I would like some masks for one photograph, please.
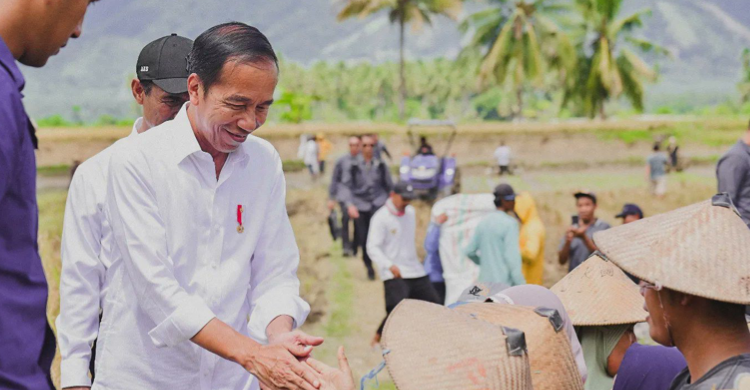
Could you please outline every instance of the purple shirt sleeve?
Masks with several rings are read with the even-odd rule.
[[[438,224],[431,223],[428,228],[427,236],[425,237],[424,248],[427,254],[424,265],[426,273],[430,276],[430,280],[435,282],[444,281],[442,276],[443,272],[439,251],[440,227]]]

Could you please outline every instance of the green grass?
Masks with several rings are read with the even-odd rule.
[[[303,170],[307,168],[306,167],[305,163],[301,160],[283,160],[282,163],[283,171],[286,172],[298,172]]]
[[[70,171],[71,166],[67,164],[58,164],[60,165],[44,166],[37,167],[37,173],[42,176],[58,176],[67,175]]]
[[[741,132],[747,126],[738,120],[706,119],[680,122],[669,124],[650,124],[644,123],[644,128],[601,130],[595,132],[598,138],[604,140],[618,140],[628,144],[632,144],[640,142],[653,142],[659,139],[665,139],[672,135],[682,142],[688,141],[712,147],[721,147],[730,145],[736,142]]]
[[[327,336],[338,337],[344,337],[350,334],[351,330],[351,315],[353,311],[353,307],[354,287],[352,277],[346,266],[344,258],[342,255],[340,245],[336,244],[331,251],[332,254],[330,259],[335,271],[328,286],[332,287],[328,290],[330,306],[330,316],[327,320],[324,326],[324,330]]]

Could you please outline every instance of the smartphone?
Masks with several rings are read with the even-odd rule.
[[[578,215],[574,215],[571,217],[572,223],[572,225],[576,226],[578,225],[580,221],[579,222],[579,217]]]

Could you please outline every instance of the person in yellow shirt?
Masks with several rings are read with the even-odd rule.
[[[326,139],[324,133],[318,133],[316,137],[316,141],[318,144],[318,152],[319,170],[322,175],[325,171],[325,163],[328,156],[332,150],[333,146],[331,142]]]
[[[545,228],[538,214],[534,200],[528,192],[523,192],[516,197],[515,211],[522,223],[519,236],[522,261],[522,271],[527,283],[532,284],[542,285],[543,281],[544,264]]]

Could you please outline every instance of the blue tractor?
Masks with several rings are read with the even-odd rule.
[[[416,152],[410,156],[404,156],[401,160],[399,171],[400,180],[411,184],[420,199],[431,201],[443,196],[447,196],[459,193],[461,188],[460,173],[455,157],[449,155],[450,150],[457,133],[457,128],[455,123],[451,121],[425,120],[411,119],[408,123],[407,135],[411,146]],[[440,156],[425,144],[416,144],[415,139],[416,135],[414,129],[418,127],[447,128],[451,131],[444,153]]]

